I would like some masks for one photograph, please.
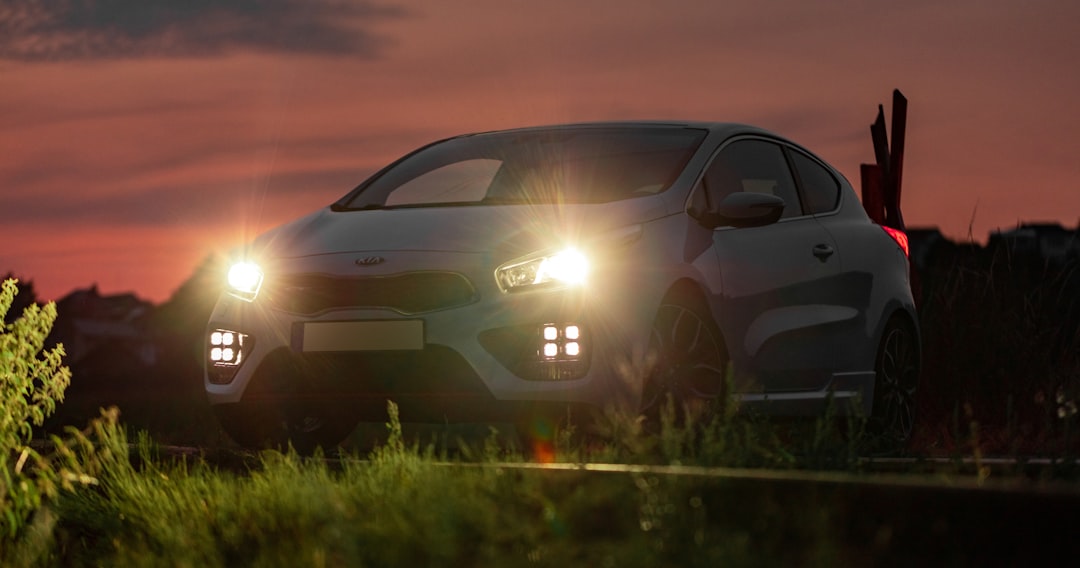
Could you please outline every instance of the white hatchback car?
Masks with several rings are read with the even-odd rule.
[[[920,359],[918,324],[910,287],[906,236],[869,220],[844,176],[804,148],[765,130],[739,124],[622,122],[530,128],[459,136],[427,145],[387,166],[335,203],[260,236],[230,268],[227,287],[212,314],[206,336],[206,390],[227,432],[242,445],[293,443],[299,448],[337,444],[362,419],[385,420],[386,400],[395,400],[405,421],[516,421],[564,413],[567,407],[617,405],[650,415],[669,395],[682,405],[729,396],[770,415],[814,415],[832,400],[838,410],[866,413],[880,432],[900,442],[910,436]]]

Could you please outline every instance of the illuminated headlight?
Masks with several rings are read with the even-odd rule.
[[[589,269],[589,262],[585,255],[576,249],[569,248],[551,255],[536,257],[521,261],[513,261],[500,267],[496,271],[497,282],[503,291],[512,291],[534,286],[549,285],[580,286],[586,281]]]
[[[263,280],[263,273],[259,266],[250,262],[238,262],[230,267],[227,277],[228,288],[228,292],[234,296],[249,302],[254,300],[258,293]]]

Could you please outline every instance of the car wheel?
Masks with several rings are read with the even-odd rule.
[[[244,403],[220,405],[215,407],[222,428],[232,439],[242,446],[254,449],[270,448],[284,449],[290,445],[300,454],[311,454],[316,448],[331,449],[344,441],[358,423],[358,419],[351,416],[343,407],[326,402],[306,401],[283,401],[271,403]]]
[[[653,325],[649,352],[653,365],[646,382],[642,398],[642,411],[648,421],[657,420],[670,397],[675,406],[676,418],[683,419],[688,411],[706,419],[709,414],[725,403],[729,357],[719,330],[705,308],[697,303],[678,299],[666,301],[660,307]]]
[[[884,449],[901,450],[909,440],[913,430],[915,414],[915,396],[920,364],[919,350],[915,335],[909,326],[899,320],[892,320],[887,326],[883,334],[876,359],[874,397],[870,426],[870,432],[878,438]]]

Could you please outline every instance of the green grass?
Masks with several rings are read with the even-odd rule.
[[[826,417],[812,422],[777,422],[761,417],[727,414],[677,425],[669,416],[659,427],[647,427],[635,418],[609,411],[589,425],[555,432],[541,455],[520,453],[508,431],[459,440],[451,429],[429,429],[407,437],[394,419],[373,451],[364,442],[331,461],[269,451],[238,465],[162,456],[148,435],[139,434],[131,452],[123,426],[103,421],[61,461],[84,477],[41,506],[16,539],[0,540],[0,565],[337,566],[551,566],[650,566],[910,564],[931,559],[936,564],[972,564],[973,542],[989,551],[983,560],[1009,564],[995,541],[1026,554],[1056,551],[1051,544],[1025,548],[1009,539],[1020,528],[1042,539],[1069,525],[1077,500],[1070,484],[1064,525],[1056,515],[1036,515],[996,493],[976,493],[948,500],[934,489],[862,489],[864,456],[873,445],[861,420]],[[926,278],[921,312],[925,354],[914,455],[976,456],[974,484],[996,482],[980,461],[987,455],[1050,456],[1060,460],[1046,475],[1075,481],[1080,450],[1080,329],[1075,326],[1078,301],[1076,270],[1027,269],[989,259],[990,265],[959,265]],[[661,474],[642,469],[610,473],[516,469],[502,464],[538,459],[559,461],[750,468],[797,471],[812,478],[822,469],[842,473],[841,481],[817,483]],[[202,402],[183,412],[180,422],[208,429],[184,434],[152,412],[130,414],[136,427],[150,427],[157,442],[222,440],[211,422],[191,418],[206,410]],[[984,535],[979,528],[997,516],[1024,519],[1024,524]],[[964,485],[959,458],[954,474],[936,477],[935,486]],[[1022,504],[1046,497],[1041,490],[1017,499]]]
[[[870,492],[858,458],[863,437],[857,421],[826,419],[797,426],[729,413],[702,424],[691,421],[676,425],[669,411],[656,433],[636,419],[610,412],[596,422],[603,435],[566,430],[555,433],[548,456],[560,462],[611,461],[638,465],[611,472],[517,468],[513,463],[529,461],[496,430],[480,440],[457,440],[450,448],[445,437],[425,443],[407,438],[391,406],[391,420],[377,448],[365,454],[344,453],[332,460],[271,451],[251,455],[247,463],[215,466],[201,459],[166,456],[145,433],[129,445],[125,430],[111,414],[96,423],[72,450],[71,463],[93,464],[81,470],[89,478],[42,506],[18,539],[1,541],[0,564],[31,566],[164,565],[173,566],[619,566],[834,565],[916,561],[933,557],[937,563],[966,563],[985,511],[965,502],[951,505],[914,483]],[[657,470],[670,465],[769,469],[734,469],[719,478],[690,469]],[[964,486],[965,481],[945,478],[930,485]],[[764,481],[737,472],[762,471]]]
[[[764,560],[828,563],[834,553],[829,536],[823,533],[819,506],[795,515],[779,502],[728,507],[719,501],[741,497],[706,488],[700,479],[632,473],[598,476],[581,472],[523,471],[505,467],[454,467],[431,446],[407,445],[395,420],[385,443],[366,456],[330,462],[265,451],[248,470],[221,471],[199,462],[170,461],[157,456],[150,440],[143,436],[130,457],[123,429],[114,424],[100,430],[98,454],[106,457],[95,484],[67,493],[38,515],[28,531],[5,555],[8,562],[53,565],[131,565],[164,564],[182,566],[270,565],[274,566],[327,565],[385,566],[562,565],[633,566],[742,564]],[[690,428],[668,428],[667,438],[640,434],[636,455],[639,461],[715,461],[717,454],[691,455]],[[458,461],[490,463],[522,459],[492,438],[460,455]],[[557,448],[559,458],[588,451],[565,435]],[[631,458],[630,450],[609,444],[597,452]],[[767,552],[748,546],[752,538],[776,545]]]

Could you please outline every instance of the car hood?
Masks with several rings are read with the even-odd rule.
[[[497,257],[509,258],[547,248],[574,244],[591,236],[624,226],[647,221],[665,215],[663,202],[656,199],[634,199],[605,204],[571,205],[517,205],[465,206],[343,211],[323,209],[270,231],[257,239],[254,248],[263,256],[290,258],[314,255],[370,251],[413,251],[489,253]]]

